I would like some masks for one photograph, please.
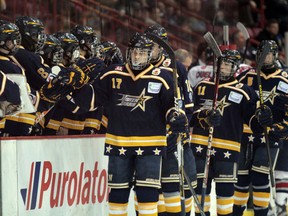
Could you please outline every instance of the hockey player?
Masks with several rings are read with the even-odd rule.
[[[1,121],[4,116],[8,115],[12,115],[20,111],[21,109],[21,105],[20,90],[17,84],[12,81],[8,78],[6,76],[1,70],[0,73],[0,115]],[[0,124],[0,127],[1,131],[4,127],[4,124]]]
[[[80,58],[80,48],[79,41],[76,36],[71,33],[65,32],[58,32],[54,34],[53,35],[60,41],[62,49],[64,50],[63,57],[63,62],[64,67],[73,67],[81,69],[76,64]],[[64,110],[63,117],[61,124],[61,135],[68,135],[66,134],[73,135],[80,134],[83,129],[84,129],[85,117],[80,115],[76,115],[72,112],[70,110],[75,110],[77,106],[76,106],[72,103],[68,101],[59,105],[62,106]],[[70,106],[75,108],[73,108],[67,107],[65,106]]]
[[[63,58],[63,50],[60,42],[57,38],[52,35],[46,34],[46,40],[42,49],[39,53],[42,57],[44,61],[44,64],[47,64],[53,70],[59,70],[64,69],[64,65],[62,64]],[[39,123],[41,125],[43,132],[42,130],[42,135],[56,135],[56,134],[59,129],[60,128],[63,117],[63,113],[64,109],[61,108],[61,103],[57,102],[49,111],[45,116]],[[68,93],[72,91],[72,89],[67,89],[67,93]],[[48,101],[44,101],[44,102],[49,103]],[[38,106],[41,106],[41,102],[40,100],[40,105]],[[51,72],[55,75],[56,73]]]
[[[173,134],[168,130],[167,141],[169,145],[167,156],[163,159],[161,183],[161,188],[163,195],[160,194],[159,200],[163,200],[159,204],[158,208],[160,213],[158,215],[180,215],[181,209],[180,195],[178,162],[175,157],[174,153],[177,149],[177,135]],[[193,95],[191,87],[187,77],[187,72],[183,64],[177,61],[178,83],[184,102],[183,111],[184,109],[189,120],[190,119],[193,111]],[[196,188],[196,173],[195,160],[189,144],[190,135],[188,130],[186,133],[186,138],[184,148],[184,167],[191,181],[189,184]],[[156,43],[154,43],[152,53],[151,63],[155,66],[164,69],[173,77],[173,70],[171,67],[171,60],[163,54],[163,48]],[[150,33],[157,36],[167,43],[168,41],[167,30],[161,26],[157,24],[149,27],[145,30],[145,33]],[[192,195],[187,185],[186,184],[185,193],[185,211],[187,215],[190,215],[192,204]]]
[[[10,56],[14,56],[19,50],[18,48],[21,42],[21,36],[18,27],[14,24],[4,20],[0,20],[0,61],[0,69],[6,74],[17,74],[25,76],[25,73],[23,69],[11,61]],[[13,116],[9,116],[5,117],[5,126],[2,133],[6,136],[11,136],[30,135],[34,122],[35,116],[30,114],[24,113],[19,113]]]
[[[92,27],[88,26],[81,25],[77,25],[72,28],[71,33],[75,35],[79,41],[80,49],[80,58],[76,64],[86,72],[89,73],[90,81],[88,82],[92,83],[102,71],[106,67],[104,63],[100,59],[96,57],[96,51],[99,44],[99,40],[95,32]],[[100,128],[101,123],[102,113],[103,111],[101,107],[96,110],[91,111],[79,116],[81,120],[83,119],[84,123],[83,130],[79,133],[86,134],[94,134],[98,132]],[[74,113],[73,117],[76,115]]]
[[[191,142],[196,161],[198,182],[196,192],[201,201],[202,188],[204,175],[206,154],[209,132],[210,127],[214,127],[210,160],[209,173],[204,206],[204,212],[209,216],[211,183],[213,178],[216,185],[217,215],[233,215],[234,191],[234,185],[237,181],[237,163],[240,150],[240,142],[243,129],[243,122],[249,124],[257,133],[263,130],[255,117],[257,96],[254,90],[243,84],[238,83],[234,76],[241,59],[239,51],[226,49],[222,53],[222,58],[217,60],[220,61],[218,97],[216,103],[216,108],[212,111],[212,107],[215,88],[215,83],[212,78],[209,82],[204,80],[197,84],[194,90],[195,100],[195,110],[192,119],[190,123],[193,128],[193,133]],[[258,117],[261,125],[270,120],[271,114],[268,110],[262,110]],[[197,207],[196,209],[196,215],[200,215]]]
[[[254,215],[258,216],[267,215],[270,195],[269,176],[269,164],[267,155],[267,151],[264,134],[260,135],[253,134],[247,126],[242,139],[241,152],[239,160],[238,182],[235,185],[235,192],[234,215],[242,215],[245,209],[249,194],[248,192],[249,184],[252,182]],[[271,40],[261,42],[257,50],[256,64],[258,64],[260,54],[262,53],[264,46],[269,46],[269,53],[268,53],[261,69],[261,77],[264,105],[271,108],[273,115],[273,119],[268,126],[270,127],[268,134],[271,155],[273,163],[272,168],[277,156],[278,152],[282,145],[284,139],[288,132],[287,119],[287,99],[288,85],[287,72],[278,68],[277,64],[278,48],[276,43]],[[244,83],[250,86],[258,92],[259,90],[259,86],[257,80],[257,74],[254,70],[250,70],[241,74],[237,77],[241,83]],[[278,206],[285,204],[285,196],[281,196],[277,196],[276,202]],[[286,152],[281,150],[279,163],[277,168],[283,168],[281,159],[282,160]],[[285,173],[285,171],[279,173],[280,175],[275,175],[277,183],[281,186],[281,174]],[[287,170],[287,166],[283,169]]]
[[[89,113],[85,120],[84,130],[83,130],[82,134],[91,134],[96,133],[101,134],[105,134],[106,132],[108,121],[108,117],[104,107],[98,107],[97,110],[93,111],[92,115]],[[109,68],[111,65],[116,64],[123,64],[123,57],[121,51],[114,42],[108,41],[104,41],[100,43],[99,43],[96,48],[97,51],[96,56],[103,61],[106,67]],[[101,72],[101,70],[97,72]]]
[[[95,32],[92,27],[83,25],[76,25],[71,29],[71,33],[79,40],[80,52],[80,57],[84,59],[88,59],[93,57],[96,55],[95,50],[96,52],[96,48],[100,42]]]
[[[73,68],[58,71],[58,74],[54,74],[50,67],[44,64],[42,57],[38,53],[42,49],[46,39],[44,32],[44,26],[42,22],[38,19],[33,17],[23,16],[17,18],[15,22],[19,29],[22,39],[21,46],[18,51],[14,56],[9,56],[10,59],[21,68],[25,70],[25,74],[27,78],[27,81],[31,88],[31,97],[35,107],[38,109],[38,105],[37,96],[49,102],[53,103],[63,97],[61,89],[62,85],[71,86],[74,88],[79,88],[85,84],[85,75],[80,71]],[[33,119],[35,120],[35,114],[30,114]],[[66,96],[66,91],[64,91],[64,96]],[[57,80],[53,79],[57,76]],[[28,124],[32,124],[31,120]],[[39,110],[40,112],[43,110]],[[30,126],[34,126],[34,124]]]
[[[86,86],[82,88],[80,94],[72,96],[76,104],[81,104],[82,109],[92,109],[100,105],[108,104],[108,110],[109,122],[106,135],[105,148],[105,154],[109,156],[108,175],[111,176],[108,183],[111,190],[109,196],[109,215],[127,215],[128,200],[130,192],[132,179],[135,173],[135,190],[137,195],[139,216],[157,216],[158,189],[160,188],[161,166],[162,157],[166,152],[166,124],[168,123],[173,133],[187,132],[187,119],[183,111],[177,112],[174,107],[174,97],[171,76],[166,71],[162,71],[162,69],[153,67],[150,63],[152,46],[152,42],[142,35],[137,33],[130,39],[126,55],[127,57],[127,64],[116,65],[94,82],[92,86]],[[87,100],[88,93],[93,95],[92,99]],[[81,96],[85,91],[85,99]],[[91,106],[91,100],[96,102]]]

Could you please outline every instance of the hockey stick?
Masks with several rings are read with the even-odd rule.
[[[173,81],[174,101],[177,112],[179,112],[180,106],[181,108],[182,102],[180,96],[180,92],[178,86],[177,74],[176,59],[173,49],[165,42],[160,38],[153,34],[147,33],[146,32],[147,37],[156,43],[164,49],[167,53],[171,60],[171,64],[173,71]],[[178,136],[177,141],[177,150],[178,151],[173,154],[177,154],[177,158],[179,171],[180,193],[181,203],[181,216],[185,216],[185,200],[184,181],[183,173],[184,165],[184,159],[183,155],[184,155],[182,143],[179,143],[180,137],[181,136]]]
[[[256,69],[258,86],[259,90],[259,94],[260,104],[261,109],[264,108],[264,107],[263,88],[262,87],[261,74],[260,76],[261,69],[268,53],[269,53],[269,46],[267,45],[265,45],[262,52],[259,57],[259,59],[257,62]],[[274,189],[275,188],[275,184],[274,173],[271,155],[270,148],[269,140],[268,135],[267,126],[264,126],[264,133],[268,159],[269,167],[270,180],[272,189],[272,192],[273,198],[276,198],[276,193]]]
[[[238,30],[242,33],[246,41],[244,53],[241,61],[243,63],[245,61],[247,53],[248,47],[250,41],[250,37],[248,32],[244,25],[240,22],[237,22],[236,26]]]
[[[214,38],[210,32],[207,32],[203,37],[209,46],[213,51],[217,59],[218,59],[215,79],[214,94],[212,106],[212,111],[215,111],[216,107],[216,102],[218,97],[219,77],[220,69],[222,58],[222,54],[217,43]],[[204,210],[204,207],[206,193],[208,180],[210,163],[211,152],[213,136],[214,128],[212,125],[210,128],[209,126],[209,132],[207,150],[206,154],[204,172],[204,176],[202,186],[201,201],[201,205]]]
[[[179,111],[180,107],[182,107],[182,102],[180,94],[180,91],[178,87],[177,71],[176,60],[175,54],[172,48],[164,41],[160,38],[155,35],[150,33],[146,33],[146,36],[153,41],[163,48],[166,52],[171,60],[171,63],[173,71],[173,79],[174,101],[176,109]],[[185,174],[184,165],[184,152],[182,143],[179,143],[180,136],[179,135],[177,142],[178,142],[177,147],[177,152],[173,153],[178,163],[179,171],[180,190],[181,204],[181,212],[184,216],[185,214],[185,201],[184,182]],[[191,188],[189,187],[189,188],[194,199],[196,204],[199,203],[197,196],[195,192],[191,186]],[[202,209],[200,205],[196,205],[199,209],[202,216],[206,216]],[[190,183],[189,179],[186,179],[186,180],[189,186]]]

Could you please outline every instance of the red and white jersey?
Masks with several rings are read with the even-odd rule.
[[[198,84],[197,83],[205,79],[209,79],[208,80],[213,76],[213,66],[211,65],[199,65],[192,67],[188,72],[188,79],[191,84],[192,87],[194,87]]]
[[[235,78],[240,74],[243,72],[247,71],[253,68],[251,67],[253,66],[251,66],[247,64],[241,64],[240,63],[239,68],[236,72],[234,76]]]

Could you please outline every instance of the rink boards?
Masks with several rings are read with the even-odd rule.
[[[1,190],[0,215],[5,216],[48,216],[52,215],[59,216],[83,215],[96,216],[108,216],[108,194],[107,179],[108,181],[107,168],[108,158],[103,155],[104,151],[104,136],[93,135],[95,136],[68,136],[46,137],[35,137],[1,138]],[[133,201],[133,196],[130,196],[129,216],[135,216]],[[212,197],[212,216],[216,215],[215,210],[215,195],[213,192]]]

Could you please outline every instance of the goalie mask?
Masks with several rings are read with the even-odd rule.
[[[13,23],[7,22],[9,21],[0,20],[0,53],[1,53],[6,56],[7,55],[14,55],[18,50],[18,48],[21,43],[21,36],[19,30],[19,28]]]
[[[62,62],[63,58],[63,52],[64,52],[61,46],[61,42],[55,37],[52,35],[47,34],[46,37],[47,38],[43,48],[39,53],[43,58],[46,64],[47,63],[49,66],[53,66],[58,65]]]
[[[148,33],[153,34],[161,39],[167,43],[168,43],[168,41],[167,32],[165,28],[158,24],[156,24],[151,26],[150,26],[146,29],[144,33]],[[163,48],[161,47],[156,43],[154,43],[152,51],[152,55],[151,62],[153,63],[157,63],[160,59],[163,53]]]
[[[104,63],[108,66],[112,64],[119,64],[123,63],[123,57],[121,51],[114,42],[106,41],[99,43],[99,47],[98,56],[99,58],[104,61]]]
[[[267,55],[263,64],[262,68],[261,68],[262,70],[275,68],[277,67],[278,51],[278,46],[275,41],[271,40],[262,40],[260,44],[257,49],[256,60],[256,62],[258,62],[260,56],[263,51],[264,47],[267,46],[269,47],[269,51]]]
[[[220,70],[219,79],[222,81],[226,81],[233,77],[237,70],[238,70],[241,59],[241,57],[240,53],[236,50],[224,50],[222,53],[223,56],[222,59]]]
[[[76,36],[79,41],[80,48],[84,51],[86,52],[85,57],[87,59],[95,56],[96,54],[96,47],[99,43],[99,40],[94,31],[92,27],[80,25],[76,25],[71,31],[72,34]]]
[[[58,32],[53,35],[54,36],[59,40],[64,51],[63,58],[63,64],[66,66],[70,66],[77,62],[79,60],[80,56],[80,51],[79,42],[77,38],[71,33]]]
[[[133,70],[142,70],[146,68],[146,67],[150,65],[151,58],[151,54],[153,43],[153,42],[142,34],[136,33],[135,33],[130,40],[128,46],[128,48],[126,52],[126,57],[129,67]]]
[[[16,19],[15,23],[18,27],[22,37],[22,44],[24,48],[32,52],[39,52],[43,47],[46,40],[46,36],[44,32],[44,26],[42,22],[37,18],[25,16],[23,16]]]

